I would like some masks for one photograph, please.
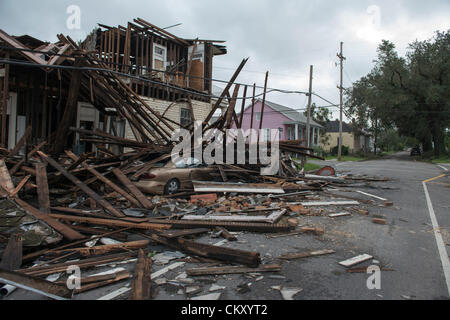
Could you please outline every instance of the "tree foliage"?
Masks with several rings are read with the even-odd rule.
[[[384,39],[378,48],[378,56],[371,72],[354,83],[352,87],[346,90],[346,98],[345,109],[354,117],[357,127],[371,129],[378,138],[380,132],[393,129],[398,130],[399,135],[412,137],[421,142],[425,151],[430,151],[434,142],[434,152],[437,157],[445,151],[445,141],[446,131],[450,126],[449,86],[450,66],[449,55],[450,43],[450,32],[436,32],[434,38],[424,41],[416,41],[409,45],[406,57],[401,57],[397,54],[394,44]]]

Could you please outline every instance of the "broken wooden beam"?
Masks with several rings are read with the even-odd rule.
[[[312,251],[297,253],[289,253],[279,256],[279,259],[287,260],[291,260],[309,257],[319,256],[323,255],[332,254],[336,252],[333,250],[319,250],[317,251]]]
[[[237,237],[233,235],[227,230],[224,228],[220,227],[216,227],[216,231],[224,238],[228,241],[237,241]]]
[[[47,175],[46,165],[42,163],[35,163],[36,177],[36,183],[38,187],[37,189],[39,206],[41,211],[46,214],[50,214],[50,206],[49,191]]]
[[[108,202],[96,193],[90,188],[81,182],[81,181],[66,170],[63,167],[50,157],[40,151],[36,152],[48,163],[61,173],[68,179],[71,181],[84,192],[106,210],[112,214],[117,217],[124,217],[124,214],[120,212],[116,209]]]
[[[85,269],[93,267],[98,265],[102,265],[114,262],[120,261],[124,261],[135,258],[137,254],[136,250],[131,252],[123,253],[97,257],[84,259],[77,261],[76,264],[80,269]],[[52,274],[60,272],[66,272],[68,267],[74,264],[73,260],[68,262],[60,263],[52,265],[47,266],[37,266],[25,269],[15,270],[24,274],[36,276],[43,276]]]
[[[134,277],[131,286],[131,290],[129,300],[149,300],[151,296],[151,275],[152,259],[148,257],[149,256],[140,248],[138,256],[138,260],[136,264],[134,272]]]
[[[0,269],[0,282],[7,284],[43,295],[56,300],[65,300],[72,296],[72,292],[65,285],[61,285],[20,273],[6,270]]]
[[[14,198],[26,184],[31,177],[31,175],[26,175],[17,186],[12,193],[9,194],[9,197]]]
[[[65,215],[57,214],[50,214],[49,216],[53,218],[58,219],[75,222],[106,226],[115,227],[130,227],[135,229],[150,230],[166,230],[171,228],[171,226],[167,224],[147,223],[146,222],[142,223],[134,223],[121,220],[109,219],[82,217]]]
[[[83,256],[87,256],[100,255],[108,253],[119,250],[134,250],[144,248],[148,246],[150,242],[149,240],[137,240],[139,241],[134,241],[122,243],[105,245],[91,247],[73,248],[69,248],[57,251],[51,251],[55,254],[60,254],[70,252],[77,252]]]
[[[127,199],[133,205],[137,207],[141,207],[141,204],[127,192],[108,179],[102,174],[87,164],[85,163],[81,163],[82,166],[101,181]],[[69,151],[66,151],[66,153],[70,158],[76,162],[76,161],[80,159],[76,155]]]
[[[187,253],[207,258],[211,258],[229,263],[236,263],[246,265],[250,267],[258,267],[261,261],[259,252],[246,251],[235,249],[221,247],[200,243],[195,242],[181,238],[173,239],[167,239],[156,234],[150,234],[149,237],[157,242]]]
[[[141,191],[132,183],[120,169],[116,168],[113,171],[113,172],[122,184],[132,193],[143,206],[144,208],[149,209],[153,209],[153,206],[154,207]]]
[[[263,265],[257,268],[249,268],[236,266],[214,267],[191,268],[186,270],[187,275],[190,276],[216,275],[235,274],[249,273],[270,272],[276,272],[281,271],[281,266],[276,264],[270,265]]]
[[[27,212],[31,215],[37,219],[42,221],[46,223],[60,233],[69,240],[73,241],[82,239],[86,239],[83,235],[76,231],[72,229],[68,226],[60,222],[30,205],[21,199],[15,198],[14,201]]]
[[[88,277],[81,279],[81,285],[80,289],[75,289],[73,294],[78,294],[99,288],[113,284],[130,278],[131,274],[125,270],[119,272],[104,276],[99,276],[95,279],[89,279],[95,277]],[[104,279],[99,281],[100,277]]]

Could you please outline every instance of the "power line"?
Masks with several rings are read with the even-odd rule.
[[[33,49],[21,48],[14,48],[6,46],[0,46],[0,49],[15,51],[21,51],[34,53],[38,53],[46,55],[58,56],[63,57],[69,58],[73,58],[73,55],[68,55],[55,53],[51,53],[43,51]],[[138,69],[138,65],[127,64],[112,62],[106,62],[100,59],[94,59],[90,58],[90,60],[96,62],[105,63],[116,66],[129,68],[129,70]],[[267,88],[268,92],[270,92],[270,90],[289,94],[307,94],[307,92],[291,90],[282,89],[274,88]],[[187,77],[191,78],[211,81],[215,82],[228,84],[229,81],[219,79],[211,78],[206,78],[198,76],[188,75]],[[174,75],[176,74],[166,71],[145,67],[145,70],[154,72],[163,73],[170,75]],[[251,84],[247,84],[236,82],[234,83],[242,86],[254,86]],[[256,86],[257,89],[264,89],[264,86]],[[238,98],[243,100],[243,97]],[[14,60],[17,61],[23,61],[21,60]],[[45,65],[47,67],[51,67],[46,65]],[[117,70],[113,72],[118,72]],[[257,96],[261,96],[261,94]]]

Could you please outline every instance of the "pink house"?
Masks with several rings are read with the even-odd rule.
[[[304,114],[294,109],[274,103],[269,101],[265,101],[262,130],[277,129],[280,135],[280,140],[303,140],[305,146],[307,137],[306,130],[307,119]],[[311,146],[319,146],[319,136],[322,126],[311,119],[310,125],[311,135]],[[261,117],[262,101],[258,99],[255,102],[253,113],[253,129],[257,129],[259,131]],[[244,111],[242,129],[247,130],[251,128],[252,108],[250,104]]]

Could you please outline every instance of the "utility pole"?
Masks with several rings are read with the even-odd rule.
[[[337,55],[340,60],[340,86],[338,87],[340,91],[340,117],[339,136],[338,157],[338,161],[342,161],[342,141],[343,121],[343,62],[346,58],[343,55],[343,42],[341,42],[340,45],[340,51]]]
[[[311,144],[310,141],[311,141],[310,132],[311,113],[312,93],[312,89],[313,71],[313,67],[311,64],[310,69],[310,75],[309,90],[308,99],[307,118],[307,123],[306,127],[307,135],[307,146],[309,149]]]

